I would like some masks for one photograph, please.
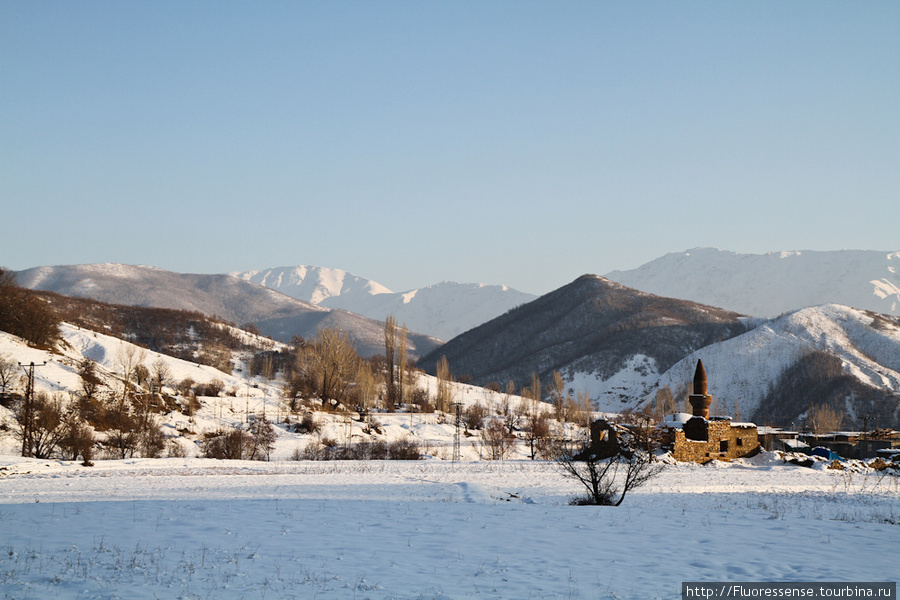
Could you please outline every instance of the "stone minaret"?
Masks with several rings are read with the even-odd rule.
[[[692,415],[695,417],[709,418],[709,410],[712,400],[712,396],[708,394],[707,378],[702,360],[698,360],[693,382],[693,391],[689,397],[689,401],[692,408]]]

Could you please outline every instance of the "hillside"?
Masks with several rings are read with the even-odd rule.
[[[500,285],[444,282],[423,288],[395,293],[379,283],[336,269],[308,266],[294,266],[255,271],[231,273],[236,277],[262,285],[295,298],[325,307],[341,309],[383,322],[390,314],[412,331],[422,332],[443,340],[450,339],[511,309],[534,299],[534,295],[525,293]]]
[[[763,255],[741,254],[710,248],[696,248],[684,252],[668,254],[633,270],[611,272],[606,275],[609,279],[646,292],[724,307],[748,315],[771,318],[784,313],[807,307],[833,303],[900,317],[900,252],[887,252],[846,250],[826,252],[805,251],[768,253]]]
[[[420,360],[419,365],[432,374],[442,355],[447,358],[451,370],[457,377],[466,376],[480,384],[513,380],[519,388],[528,383],[533,372],[537,372],[546,386],[554,370],[560,371],[573,391],[587,390],[596,401],[600,410],[620,410],[637,402],[656,381],[658,375],[696,349],[747,331],[745,323],[739,314],[708,306],[656,296],[634,290],[594,275],[585,275],[570,284],[528,303],[459,336]]]
[[[269,377],[258,372],[251,362],[256,352],[276,352],[285,349],[270,340],[247,334],[242,347],[228,352],[233,368],[223,369],[140,347],[128,341],[63,322],[61,343],[53,350],[33,348],[16,336],[0,331],[0,372],[4,388],[0,390],[0,454],[17,454],[19,425],[6,393],[15,398],[24,391],[19,364],[35,363],[35,391],[60,399],[66,414],[83,414],[87,411],[113,410],[124,402],[136,416],[153,407],[150,419],[159,424],[162,436],[158,457],[203,457],[206,441],[224,431],[247,430],[249,424],[263,416],[275,425],[271,456],[282,460],[299,456],[323,458],[332,448],[352,441],[354,447],[365,448],[365,443],[406,444],[439,459],[450,459],[456,429],[452,417],[426,408],[438,392],[435,378],[416,371],[413,384],[424,412],[386,412],[374,409],[367,418],[357,412],[327,410],[317,398],[304,398],[289,412],[284,373],[277,365]],[[476,406],[478,419],[466,421],[466,439],[461,448],[461,456],[474,461],[489,456],[488,445],[480,434],[491,415],[513,418],[521,413],[522,399],[459,383],[449,384],[451,401],[460,403],[464,411]],[[99,458],[120,458],[110,440],[113,428],[99,418],[92,424]],[[149,378],[139,382],[130,377],[130,392],[125,392],[125,371],[135,372],[139,363],[149,371]],[[90,363],[95,380],[89,396],[82,373],[85,362]],[[577,430],[578,426],[570,422],[552,424],[557,435]],[[507,455],[526,459],[530,453],[525,441]],[[164,373],[163,383],[150,392],[149,383],[157,381],[157,373]],[[312,424],[311,428],[297,429],[304,417]],[[143,450],[135,445],[134,456],[148,456]]]
[[[111,304],[195,311],[243,326],[252,323],[262,334],[287,343],[295,336],[311,339],[320,328],[338,328],[348,332],[355,341],[361,354],[368,356],[383,353],[383,324],[345,311],[335,311],[293,298],[262,286],[227,275],[180,274],[149,267],[111,264],[40,267],[19,272],[16,277],[20,286],[34,290],[48,291],[67,296],[88,298]],[[439,340],[412,332],[408,337],[410,355],[419,356],[439,345]]]
[[[801,310],[761,323],[746,333],[697,350],[674,365],[659,378],[659,386],[666,386],[675,392],[690,382],[698,358],[703,360],[709,379],[709,388],[714,400],[714,413],[749,418],[760,423],[798,423],[812,405],[830,404],[845,413],[845,426],[863,429],[862,415],[872,416],[869,426],[900,427],[900,319],[837,305],[826,305]],[[652,402],[655,391],[644,400]]]

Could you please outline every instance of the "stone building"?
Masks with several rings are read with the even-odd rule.
[[[714,460],[729,460],[756,454],[759,450],[758,434],[756,425],[751,423],[733,423],[729,417],[709,418],[709,412],[712,396],[708,394],[708,381],[702,361],[698,360],[693,383],[693,392],[689,397],[693,415],[679,428],[675,428],[672,455],[677,460],[704,463]]]

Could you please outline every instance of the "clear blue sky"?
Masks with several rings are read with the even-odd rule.
[[[583,274],[633,268],[666,253],[703,245],[750,253],[802,249],[900,249],[900,3],[864,1],[607,2],[451,1],[369,2],[28,2],[0,2],[0,264],[17,270],[41,265],[110,262],[151,265],[174,271],[210,273],[304,264],[345,269],[400,291],[448,280],[507,284],[524,291],[543,294]]]

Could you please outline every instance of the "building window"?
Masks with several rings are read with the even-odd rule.
[[[742,438],[737,438],[736,441],[736,446],[740,447],[743,445],[742,440],[743,442]]]
[[[728,440],[721,440],[719,446],[720,444],[720,452],[723,453],[727,453],[728,451]]]

